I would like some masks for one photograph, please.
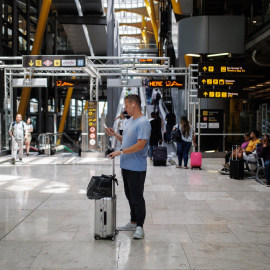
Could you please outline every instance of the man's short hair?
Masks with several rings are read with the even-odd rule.
[[[125,100],[128,100],[130,103],[135,102],[140,109],[141,105],[141,100],[139,96],[140,95],[132,94],[127,96],[126,95]]]
[[[155,112],[151,112],[151,117],[153,118],[157,117],[156,116]]]

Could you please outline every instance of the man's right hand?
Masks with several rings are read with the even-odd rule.
[[[106,128],[105,130],[108,135],[110,136],[114,136],[116,134],[114,130],[111,128]]]

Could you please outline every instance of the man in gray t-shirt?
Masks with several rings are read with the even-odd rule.
[[[125,97],[125,109],[131,118],[127,121],[123,131],[123,135],[122,136],[118,134],[111,128],[107,128],[106,131],[109,136],[113,136],[122,143],[120,151],[115,151],[109,154],[109,158],[113,158],[121,154],[120,161],[120,165],[122,172],[125,194],[129,203],[131,220],[124,226],[116,228],[119,230],[134,231],[133,239],[142,239],[144,236],[143,226],[146,214],[145,200],[143,196],[147,165],[147,152],[151,130],[151,126],[147,118],[141,113],[141,101],[139,95],[129,95]]]
[[[24,139],[28,138],[27,137],[27,133],[26,126],[25,122],[22,121],[22,117],[21,114],[17,114],[16,117],[16,121],[12,122],[9,129],[9,133],[12,139],[12,164],[15,164],[17,153],[17,149],[19,146],[19,158],[20,162],[22,162],[23,150],[23,145]]]

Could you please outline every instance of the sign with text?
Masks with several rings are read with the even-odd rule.
[[[85,67],[85,62],[86,58],[85,55],[24,55],[22,58],[22,63],[24,68],[31,68],[29,67],[38,68],[46,68],[50,67],[57,68],[63,67],[67,68],[76,67]]]
[[[97,116],[98,118],[97,109],[97,101],[89,101],[88,104],[88,150],[96,150],[97,148]]]
[[[201,109],[200,112],[200,128],[202,131],[209,132],[222,132],[223,130],[223,110],[218,109],[216,110],[211,110]],[[197,130],[198,128],[198,123],[197,125]]]
[[[89,87],[90,82],[88,81],[90,80],[80,80],[74,79],[76,80],[57,80],[55,81],[56,87],[69,87],[84,86]]]
[[[247,99],[248,97],[248,91],[243,90],[239,90],[215,89],[210,89],[212,90],[206,89],[198,89],[198,98],[211,98],[230,99]]]
[[[149,85],[150,87],[161,88],[172,88],[170,87],[178,88],[180,87],[181,89],[184,85],[185,84],[181,81],[177,80],[151,80],[149,81]]]
[[[231,63],[233,64],[228,63],[224,64],[225,63],[199,63],[199,72],[204,73],[209,73],[207,74],[216,73],[229,74],[244,75],[248,75],[249,73],[249,65],[247,64],[239,64]]]
[[[218,76],[199,76],[198,79],[198,85],[201,86],[217,86],[221,87],[225,86],[240,87],[244,87],[248,86],[248,78],[240,77],[219,76]]]

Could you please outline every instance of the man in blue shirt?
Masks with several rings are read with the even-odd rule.
[[[147,156],[149,140],[151,131],[151,127],[149,121],[141,112],[141,101],[139,96],[133,94],[125,97],[125,109],[131,118],[126,121],[122,136],[118,134],[111,128],[107,128],[106,131],[109,136],[115,136],[116,139],[122,143],[121,150],[110,153],[108,157],[113,158],[120,155],[120,165],[122,172],[125,194],[129,202],[131,219],[125,226],[118,228],[120,230],[131,231],[135,231],[133,238],[136,239],[140,239],[144,237],[143,226],[146,214],[145,200],[143,196],[147,165]]]

